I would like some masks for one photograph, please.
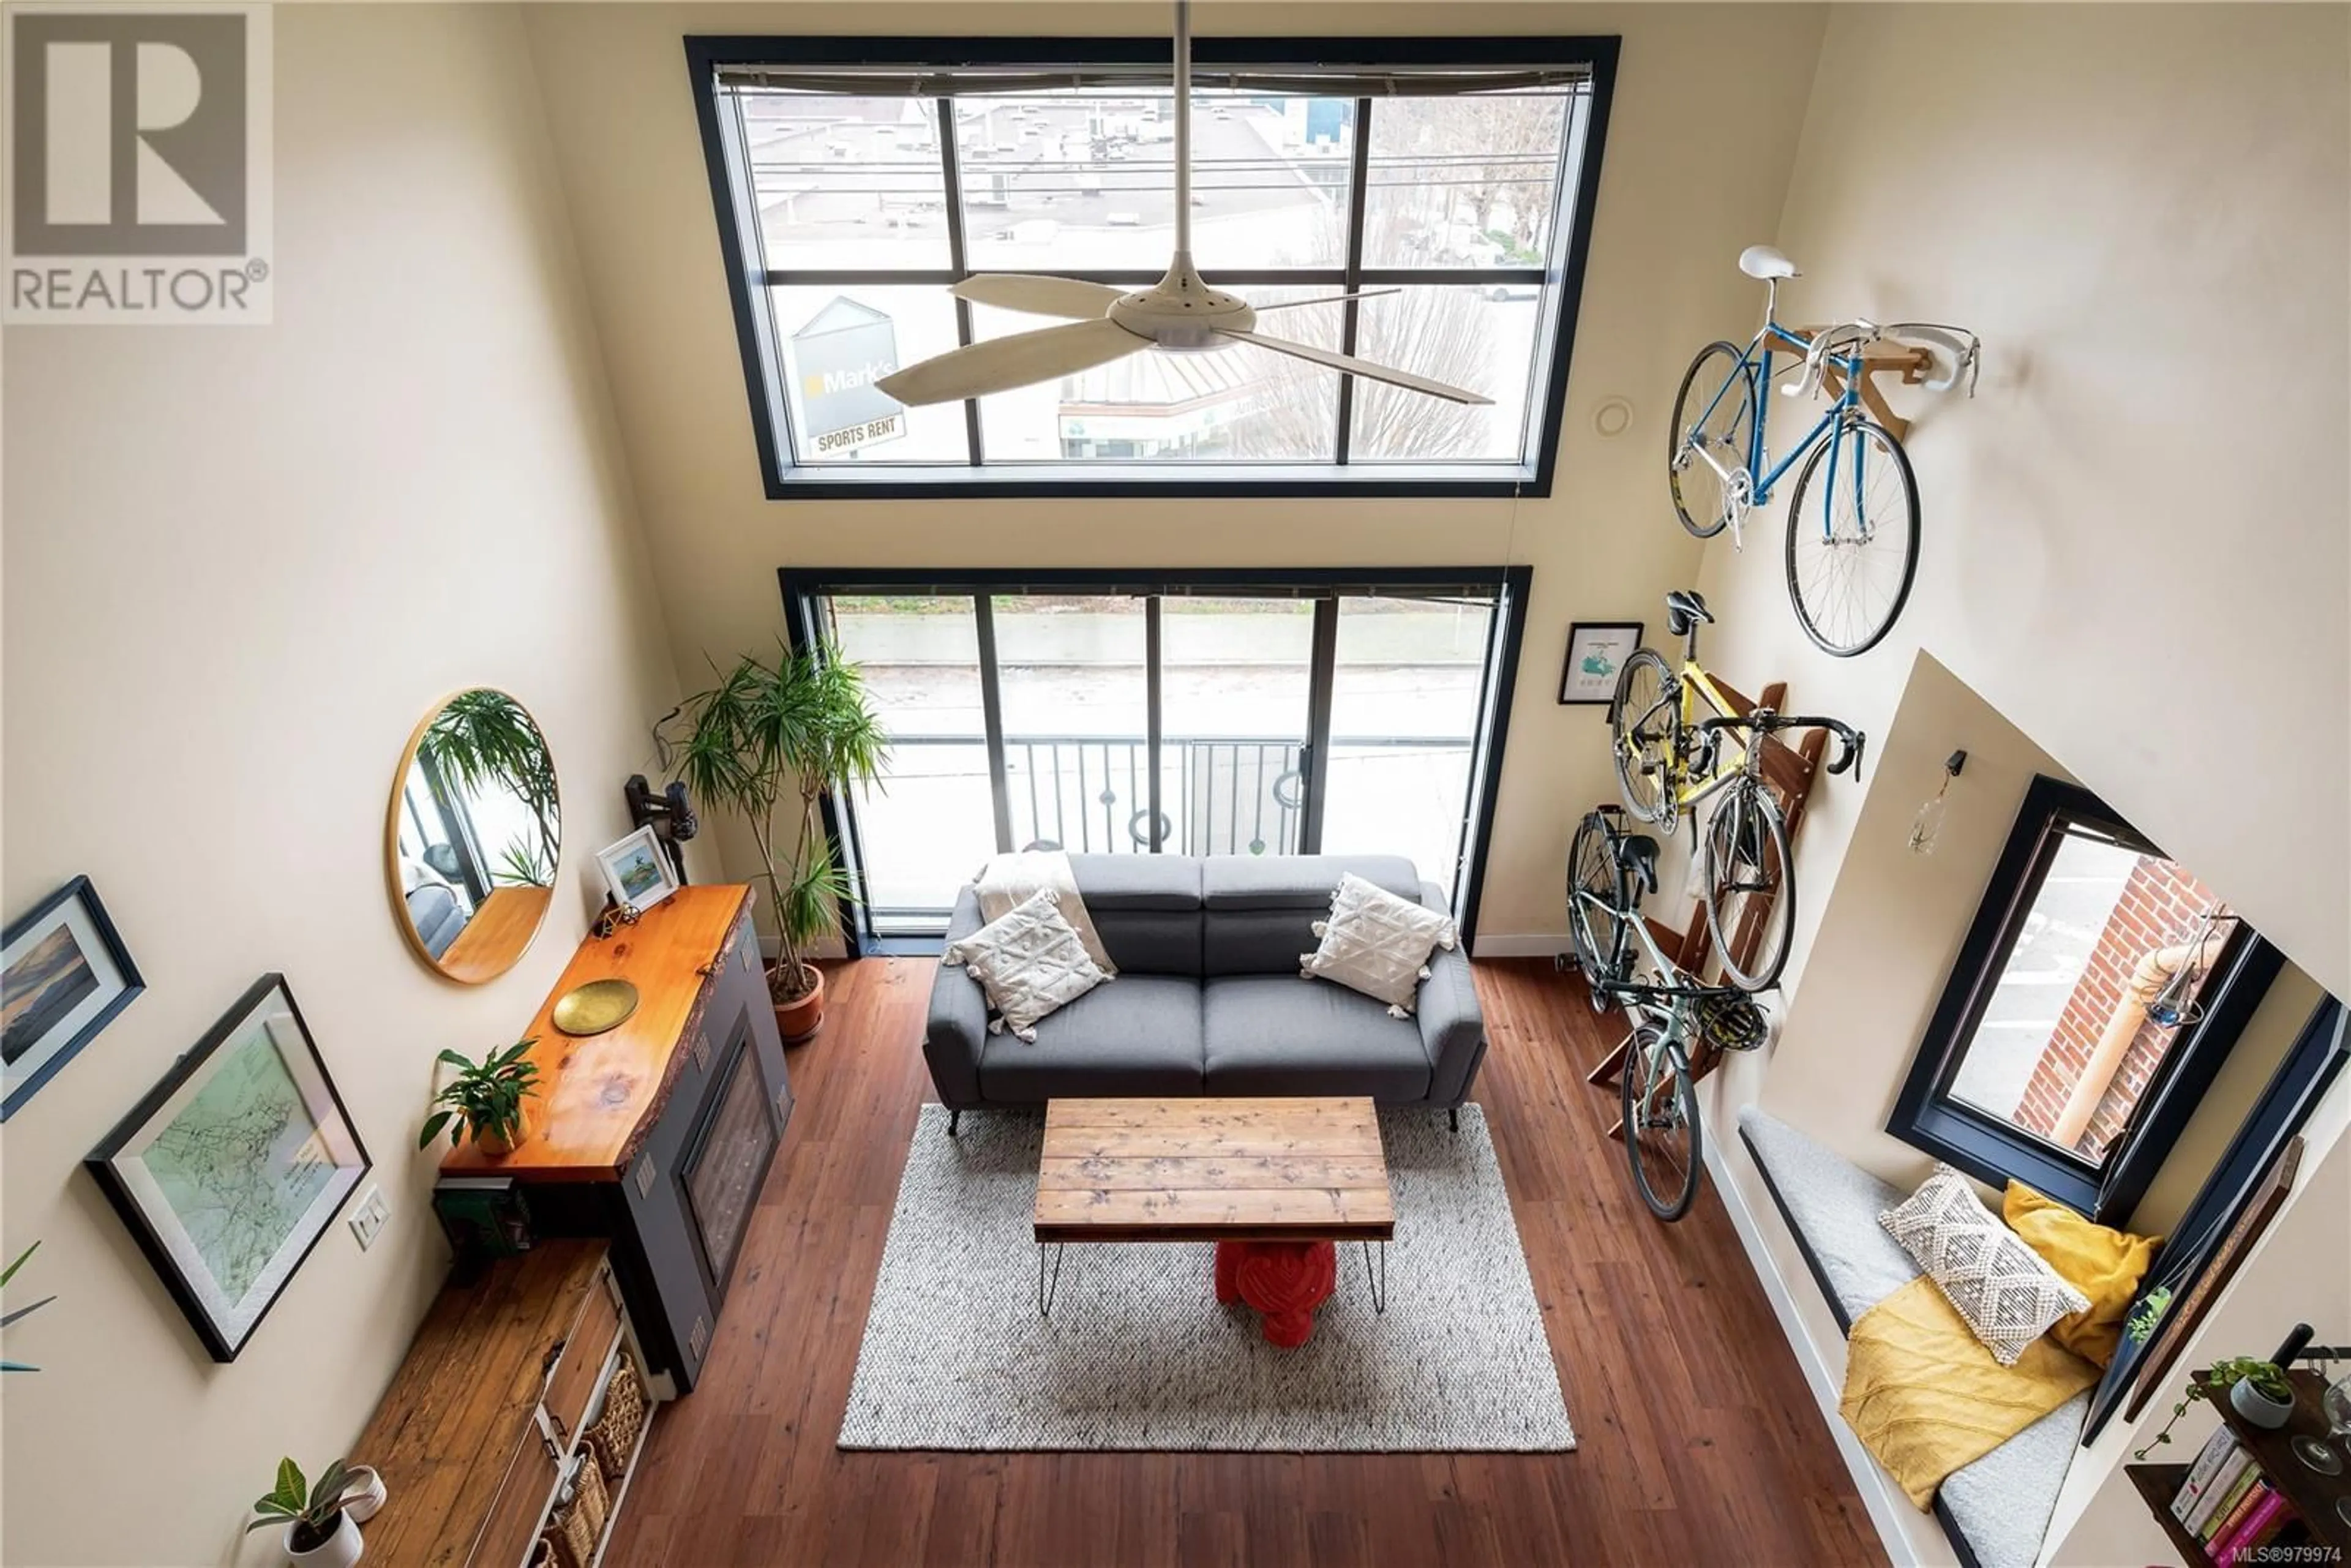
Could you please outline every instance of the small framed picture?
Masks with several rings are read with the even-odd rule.
[[[1613,699],[1621,666],[1641,645],[1644,628],[1641,622],[1576,622],[1571,628],[1558,700],[1561,705],[1604,704]]]
[[[6,929],[0,946],[0,1056],[5,1056],[5,1098],[0,1098],[0,1122],[11,1116],[144,989],[143,981],[87,876],[78,876]]]
[[[370,1161],[283,976],[270,973],[257,981],[84,1161],[215,1362],[233,1362],[370,1168]]]
[[[680,884],[652,825],[648,824],[597,853],[596,858],[614,901],[643,912],[662,902],[677,890]]]

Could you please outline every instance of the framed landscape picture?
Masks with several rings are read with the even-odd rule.
[[[597,860],[614,902],[643,912],[663,901],[678,889],[680,883],[652,826],[646,825],[597,853]]]
[[[144,989],[143,981],[87,876],[75,878],[7,928],[0,942],[0,1056],[5,1056],[5,1096],[0,1098],[0,1122],[12,1115]]]
[[[88,1166],[216,1362],[233,1362],[371,1165],[282,975],[264,976],[163,1078],[86,1160]]]
[[[1644,628],[1642,622],[1579,623],[1572,624],[1558,701],[1562,705],[1607,704],[1613,698],[1622,664],[1640,647]]]

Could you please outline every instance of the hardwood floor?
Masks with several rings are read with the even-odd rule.
[[[1680,1225],[1656,1224],[1632,1195],[1619,1145],[1604,1137],[1616,1098],[1583,1084],[1583,1073],[1612,1040],[1576,982],[1533,960],[1477,966],[1491,1043],[1476,1092],[1487,1113],[1581,1448],[1564,1455],[1397,1455],[841,1453],[834,1446],[916,1109],[930,1089],[918,1044],[933,961],[872,959],[833,970],[824,1032],[790,1056],[798,1108],[769,1179],[698,1392],[662,1411],[604,1562],[620,1565],[799,1564],[1021,1568],[1273,1568],[1288,1564],[1788,1564],[1883,1563],[1883,1552],[1712,1186]]]

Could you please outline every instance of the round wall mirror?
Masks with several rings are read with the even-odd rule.
[[[401,925],[413,949],[440,974],[459,983],[480,984],[507,971],[531,945],[548,912],[559,861],[560,815],[555,765],[540,728],[518,701],[501,691],[481,687],[448,697],[421,722],[409,740],[394,785],[386,830],[387,874]]]

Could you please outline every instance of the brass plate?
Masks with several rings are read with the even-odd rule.
[[[557,1029],[569,1036],[594,1036],[613,1029],[632,1016],[639,1004],[640,993],[632,982],[618,977],[583,983],[560,998],[552,1008],[551,1020]]]

